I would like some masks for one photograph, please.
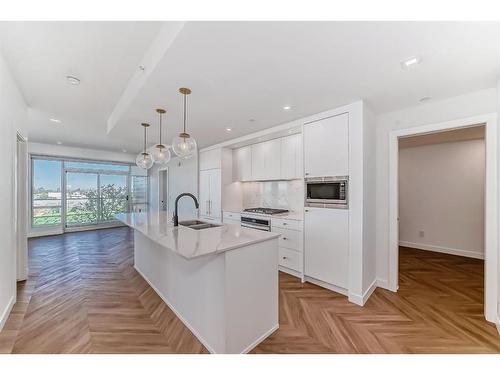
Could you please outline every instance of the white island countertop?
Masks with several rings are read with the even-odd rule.
[[[173,227],[172,218],[166,212],[133,213],[119,214],[115,217],[128,226],[140,232],[153,241],[177,254],[189,259],[212,254],[216,254],[276,238],[281,235],[278,233],[274,233],[241,227],[236,224],[222,224],[218,227],[204,229],[198,230],[180,225],[177,227]],[[187,220],[183,218],[179,221]]]

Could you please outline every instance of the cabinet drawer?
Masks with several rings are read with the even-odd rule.
[[[290,220],[286,219],[272,218],[271,221],[272,227],[294,230],[298,231],[302,231],[302,221],[298,220]]]
[[[241,215],[240,213],[224,211],[223,214],[224,221],[225,219],[229,220],[240,221],[241,219]]]
[[[296,251],[280,247],[279,250],[279,265],[300,272],[300,258],[302,254]]]
[[[279,239],[279,246],[281,247],[290,249],[298,251],[302,251],[303,247],[303,233],[299,231],[279,228],[272,228],[272,232],[281,234],[281,237]]]

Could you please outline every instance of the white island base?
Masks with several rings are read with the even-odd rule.
[[[146,280],[178,317],[211,353],[247,353],[278,328],[278,239],[274,238],[223,252],[188,259],[166,248],[143,234],[138,230],[134,230],[134,246],[135,268]]]

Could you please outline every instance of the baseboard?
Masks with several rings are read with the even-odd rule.
[[[449,254],[454,255],[473,258],[478,259],[484,259],[484,253],[482,253],[475,251],[459,249],[450,248],[431,245],[419,243],[415,243],[406,241],[399,241],[399,246],[413,248],[417,249]]]
[[[377,280],[375,279],[370,285],[368,289],[361,295],[353,293],[349,293],[349,294],[348,298],[350,302],[354,303],[360,306],[364,306],[365,304],[368,300],[377,287]]]
[[[377,278],[376,280],[377,284],[377,287],[390,290],[388,282],[386,279]]]
[[[272,328],[261,336],[255,341],[241,352],[241,354],[246,354],[249,352],[263,341],[275,331],[279,328],[279,324],[278,324]]]
[[[2,331],[8,318],[13,307],[15,303],[15,295],[10,298],[9,302],[0,316],[0,332]]]
[[[193,334],[211,354],[217,354],[215,350],[211,348],[201,334],[194,329],[185,319],[173,306],[168,300],[150,281],[138,268],[134,265],[135,270],[144,278],[149,285],[160,297],[174,313],[181,321]]]
[[[311,283],[330,290],[336,292],[345,296],[348,296],[348,290],[344,288],[340,287],[334,285],[314,278],[308,276],[304,276],[304,281],[309,282]]]

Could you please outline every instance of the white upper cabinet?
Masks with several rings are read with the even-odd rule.
[[[251,146],[246,146],[233,150],[233,179],[237,181],[252,181],[252,165]]]
[[[253,181],[276,180],[286,180],[303,178],[302,155],[302,138],[301,133],[271,140],[236,149],[233,152],[233,177],[235,181]]]
[[[280,178],[285,180],[302,178],[302,138],[301,134],[297,134],[281,138],[281,169]]]
[[[221,150],[220,148],[214,149],[200,152],[199,157],[199,170],[204,170],[221,168]]]
[[[266,162],[264,154],[265,150],[265,143],[258,143],[251,146],[251,152],[252,180],[263,180],[266,174],[265,171]]]
[[[316,121],[304,125],[304,149],[305,177],[345,176],[349,175],[348,168],[348,164],[349,138],[348,134],[349,120],[347,113]]]
[[[281,138],[273,139],[273,140],[262,143],[263,147],[264,155],[264,180],[279,180],[281,177]]]

